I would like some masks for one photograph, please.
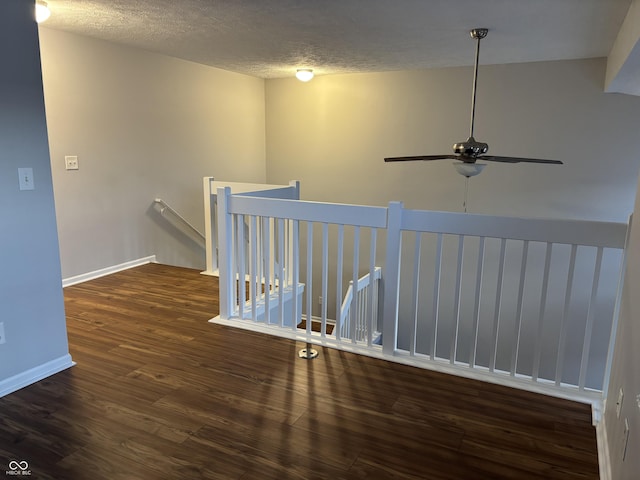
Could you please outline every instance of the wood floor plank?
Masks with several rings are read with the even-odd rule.
[[[297,358],[302,343],[208,323],[218,310],[217,279],[192,270],[151,263],[64,289],[70,351],[77,366],[0,399],[0,472],[12,460],[28,461],[34,477],[46,480],[175,479],[179,478],[240,480],[275,479],[399,479],[468,480],[533,479],[596,480],[598,475],[595,433],[588,406],[321,347],[319,358],[309,361]]]

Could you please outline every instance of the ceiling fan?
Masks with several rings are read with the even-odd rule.
[[[423,161],[447,159],[454,159],[459,161],[454,163],[457,172],[468,178],[479,174],[487,164],[476,163],[478,159],[482,160],[507,163],[517,163],[522,162],[548,164],[562,164],[563,162],[556,160],[512,157],[486,155],[488,148],[488,144],[476,141],[474,134],[476,91],[478,71],[478,65],[480,46],[480,40],[486,37],[489,29],[483,28],[475,28],[470,31],[470,36],[477,41],[476,50],[472,96],[471,115],[470,134],[467,140],[453,145],[454,154],[413,156],[393,157],[385,158],[384,162],[415,161],[419,160]]]

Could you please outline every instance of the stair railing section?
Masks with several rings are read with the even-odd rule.
[[[267,198],[300,199],[300,186],[298,181],[292,181],[287,185],[276,185],[236,182],[227,182],[217,181],[212,177],[203,177],[203,184],[205,223],[206,253],[206,270],[201,273],[218,276],[218,245],[217,192],[219,188],[229,187],[232,194],[245,195],[250,195]],[[244,238],[249,238],[247,233]]]
[[[357,284],[365,268],[371,278],[376,278],[377,231],[386,226],[386,208],[319,203],[234,195],[227,188],[218,190],[217,198],[219,215],[220,320],[249,318],[255,323],[268,326],[287,327],[290,336],[302,335],[330,344],[358,343],[352,333],[357,331],[358,306],[351,305],[349,337],[343,337],[341,320],[338,309],[335,326],[331,323],[330,299],[334,299],[339,310],[343,297],[342,283],[344,275]],[[249,223],[251,231],[257,233],[250,239],[249,255],[245,256],[244,249],[237,247],[244,241],[242,230],[236,226],[245,221]],[[367,337],[362,342],[373,346],[373,334],[376,329],[372,316],[366,316]],[[244,296],[244,288],[236,288],[236,279],[244,278],[243,271],[248,279],[248,300]],[[371,312],[377,309],[377,295],[368,295],[366,308]],[[350,274],[344,267],[345,249],[352,253]],[[368,256],[369,260],[361,269],[360,254]],[[263,282],[265,293],[252,287]],[[306,330],[300,330],[297,326],[306,319]],[[330,237],[337,250],[330,253]],[[314,299],[319,297],[321,301],[316,310]],[[318,325],[317,332],[312,327],[314,323]]]
[[[513,385],[525,381],[542,388],[576,392],[580,395],[601,392],[610,368],[608,356],[611,334],[615,329],[615,307],[623,263],[627,224],[619,223],[511,218],[402,209],[400,203],[389,206],[389,224],[384,284],[383,347],[385,354],[471,371],[476,375]]]
[[[352,338],[357,342],[363,342],[367,340],[369,335],[369,323],[368,319],[371,318],[372,332],[372,341],[375,345],[380,340],[381,332],[378,323],[378,309],[379,290],[382,273],[381,267],[375,267],[373,278],[369,273],[359,278],[354,293],[353,280],[349,280],[349,285],[345,294],[340,310],[341,337],[346,338]],[[354,331],[352,336],[352,315],[355,320],[353,323]],[[373,305],[370,311],[368,307],[370,303]],[[372,303],[368,300],[372,296]]]
[[[220,315],[217,321],[256,330],[488,381],[576,399],[600,398],[610,369],[610,339],[615,330],[619,283],[623,266],[627,223],[530,219],[404,209],[401,203],[393,202],[387,207],[357,206],[234,195],[227,189],[218,191],[220,267]],[[362,300],[355,293],[344,303],[344,281],[360,288],[362,277],[377,278],[377,259],[382,259],[381,302],[372,294]],[[244,247],[244,230],[237,225],[250,224],[249,254]],[[248,277],[248,299],[238,283]],[[332,332],[327,324],[332,310],[337,323]],[[382,329],[381,347],[374,341],[375,331]],[[311,329],[312,319],[317,319],[319,331]],[[375,310],[380,302],[380,327]],[[304,330],[297,327],[302,320],[308,320]],[[260,310],[258,300],[267,306]],[[384,252],[377,246],[384,241]]]
[[[156,198],[154,201],[154,207],[160,214],[164,218],[183,233],[186,235],[198,245],[205,249],[206,245],[205,236],[181,215],[169,205],[162,198]]]

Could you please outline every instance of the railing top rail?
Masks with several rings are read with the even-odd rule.
[[[486,237],[580,245],[624,249],[628,225],[624,223],[593,221],[504,217],[470,214],[413,210],[405,209],[402,214],[401,229],[406,230],[424,232],[452,234]]]
[[[290,219],[304,221],[338,224],[375,228],[386,228],[387,222],[387,207],[378,207],[305,201],[262,198],[245,196],[230,195],[228,212],[234,214],[241,214]]]
[[[230,187],[232,194],[237,194],[251,192],[258,192],[267,191],[275,189],[285,189],[290,188],[293,186],[254,183],[236,182],[227,182],[214,180],[214,177],[205,177],[209,179],[210,185],[210,192],[212,193],[217,192],[218,188]]]
[[[286,186],[286,187],[266,189],[257,190],[253,191],[243,192],[234,193],[234,195],[251,197],[270,198],[286,199],[297,200],[297,194],[298,192],[295,186]]]

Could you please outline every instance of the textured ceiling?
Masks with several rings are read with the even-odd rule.
[[[632,0],[48,0],[52,15],[43,27],[67,31],[129,45],[211,66],[264,78],[291,77],[297,68],[310,67],[320,74],[404,70],[473,64],[474,46],[467,33],[472,27],[488,27],[491,33],[482,44],[481,63],[488,64],[599,57],[606,57],[610,52]]]

